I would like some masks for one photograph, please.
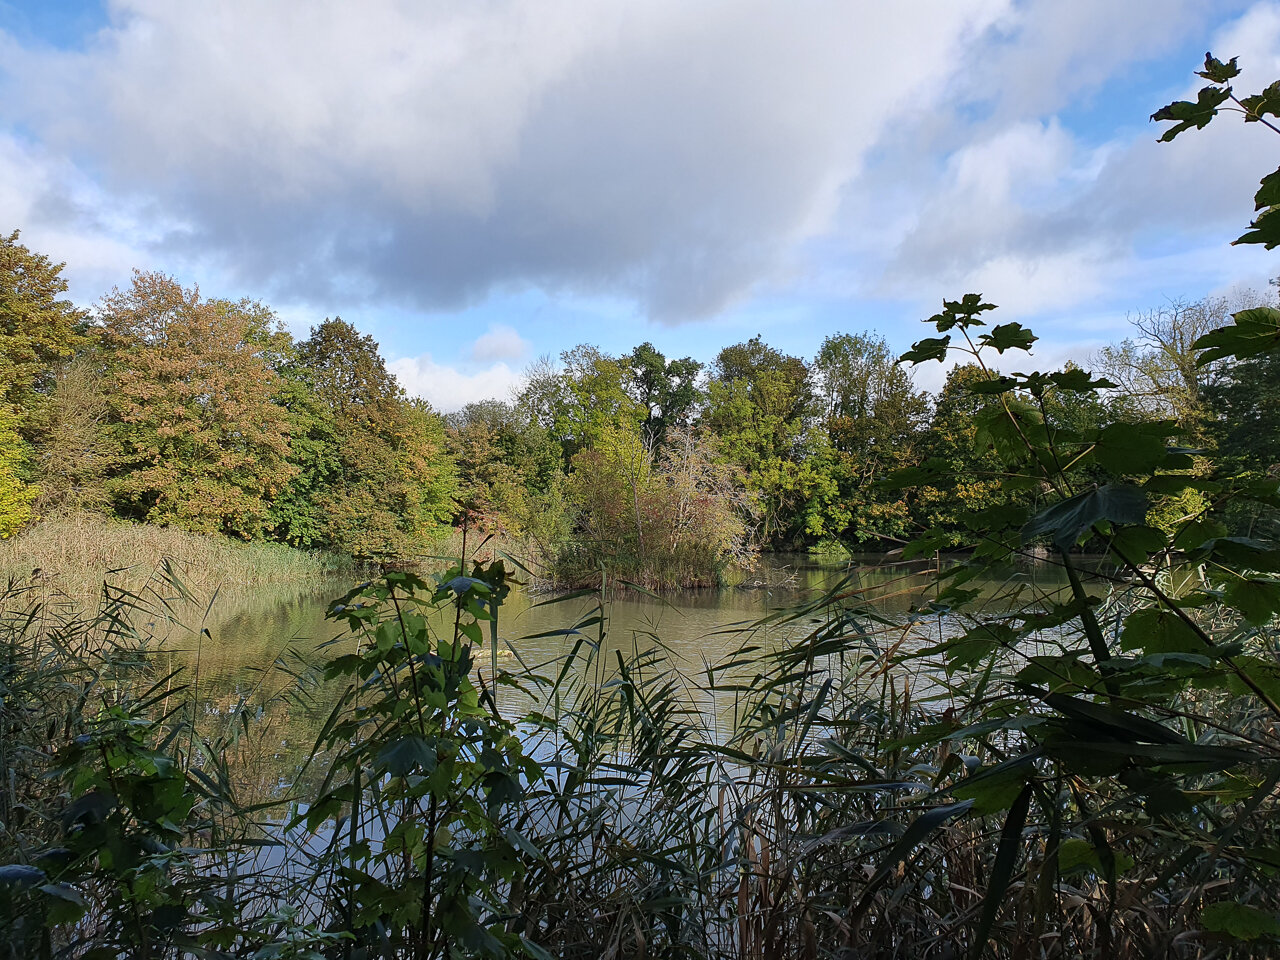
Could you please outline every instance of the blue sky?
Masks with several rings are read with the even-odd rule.
[[[298,333],[336,313],[376,336],[406,387],[444,409],[511,390],[528,361],[587,341],[616,354],[649,339],[667,354],[710,360],[720,347],[760,334],[779,349],[810,357],[829,334],[873,329],[905,349],[942,298],[978,291],[1039,333],[1039,363],[1078,359],[1126,333],[1126,316],[1173,299],[1257,287],[1280,272],[1275,253],[1228,246],[1248,222],[1255,185],[1280,154],[1269,130],[1222,122],[1163,146],[1147,116],[1169,100],[1193,93],[1204,49],[1241,58],[1247,92],[1280,78],[1280,4],[1269,2],[922,0],[898,4],[705,0],[423,2],[314,0],[308,3],[0,0],[0,230],[21,229],[25,243],[66,263],[74,297],[88,306],[137,267],[165,271],[211,295],[263,299]]]

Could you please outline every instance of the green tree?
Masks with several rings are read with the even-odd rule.
[[[18,418],[15,409],[7,403],[0,403],[0,539],[6,539],[23,527],[32,517],[31,505],[39,491],[22,481],[21,470],[25,461],[22,442],[17,430]]]
[[[130,288],[113,291],[100,302],[99,315],[109,353],[109,387],[121,454],[120,469],[109,485],[124,514],[161,525],[174,525],[198,532],[223,532],[249,538],[262,534],[271,500],[290,480],[288,422],[276,401],[281,382],[266,357],[277,345],[274,315],[257,303],[206,300],[161,274],[135,272]]]
[[[45,255],[33,252],[19,242],[19,231],[7,235],[0,234],[0,402],[8,402],[29,413],[36,398],[46,396],[52,389],[57,366],[74,355],[85,342],[84,332],[85,314],[62,296],[68,285],[60,273],[66,264],[55,264]]]
[[[1179,301],[1129,318],[1136,335],[1100,351],[1093,360],[1095,370],[1118,387],[1113,402],[1124,415],[1177,421],[1188,441],[1200,445],[1209,442],[1207,409],[1204,394],[1218,373],[1221,363],[1200,364],[1192,345],[1201,337],[1228,322],[1232,312],[1261,304],[1259,295],[1248,290],[1233,297],[1208,297],[1193,302]]]
[[[625,371],[625,384],[628,394],[644,409],[643,434],[651,449],[660,450],[666,441],[668,431],[674,428],[688,429],[702,396],[696,383],[704,365],[690,357],[669,360],[648,341],[619,360]]]
[[[826,471],[833,477],[835,493],[831,500],[811,506],[816,516],[808,523],[814,534],[861,541],[879,537],[901,537],[906,533],[909,516],[903,500],[882,490],[876,483],[884,474],[914,462],[929,412],[928,396],[915,388],[911,375],[898,362],[883,339],[870,334],[836,334],[825,339],[812,366],[830,449]]]
[[[715,437],[721,456],[745,471],[747,487],[759,497],[762,540],[773,547],[796,542],[805,535],[805,506],[816,500],[834,495],[831,478],[812,454],[821,440],[814,435],[816,401],[809,369],[802,359],[786,355],[765,344],[758,335],[747,342],[727,347],[718,354],[707,389],[707,403],[701,418],[701,427]]]
[[[527,371],[526,382],[517,399],[517,405],[535,422],[545,427],[562,449],[566,466],[576,453],[591,446],[615,424],[644,422],[646,409],[627,392],[628,372],[623,363],[587,343],[562,352],[558,366],[545,358]]]
[[[337,461],[312,475],[316,482],[315,496],[307,495],[322,519],[324,543],[362,557],[407,557],[421,555],[453,516],[457,474],[446,452],[443,422],[426,404],[410,402],[382,359],[376,342],[339,318],[324,320],[297,348],[298,374],[331,420]],[[325,423],[318,439],[330,428]]]
[[[917,489],[916,511],[920,522],[925,527],[954,531],[962,529],[962,518],[1006,501],[1000,481],[1001,463],[993,447],[979,438],[979,419],[993,401],[973,388],[992,377],[974,362],[952,367],[936,401],[930,426],[921,446],[921,455],[937,464],[935,480]]]

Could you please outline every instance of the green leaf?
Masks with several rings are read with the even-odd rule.
[[[1274,914],[1234,901],[1222,901],[1205,906],[1200,919],[1206,931],[1223,934],[1240,940],[1252,940],[1280,935],[1280,923]]]
[[[410,735],[401,738],[383,748],[377,756],[378,762],[393,776],[403,776],[414,770],[419,769],[429,773],[437,767],[437,752],[435,744],[420,736]]]
[[[1016,322],[1012,322],[995,326],[991,332],[982,336],[979,340],[979,344],[993,347],[1001,354],[1009,349],[1029,350],[1037,338],[1032,332],[1021,324]]]
[[[1152,114],[1151,121],[1173,121],[1177,125],[1165,131],[1159,139],[1163,142],[1169,142],[1181,133],[1193,127],[1201,129],[1209,123],[1218,111],[1218,107],[1230,96],[1231,88],[1208,86],[1199,90],[1196,102],[1184,101],[1177,101],[1166,106]]]
[[[913,344],[912,349],[901,356],[899,362],[910,361],[914,365],[931,360],[944,361],[951,338],[949,336],[938,338],[926,338]]]
[[[1262,178],[1260,188],[1255,195],[1255,209],[1259,210],[1280,205],[1280,168]]]
[[[1272,206],[1253,220],[1250,225],[1250,230],[1232,242],[1234,244],[1263,244],[1265,249],[1270,250],[1280,245],[1280,207]]]
[[[1267,115],[1280,116],[1280,80],[1269,85],[1262,93],[1244,97],[1240,101],[1246,111],[1245,122],[1257,122]]]
[[[1070,369],[1049,374],[1048,379],[1061,390],[1073,392],[1091,392],[1096,390],[1113,388],[1117,385],[1104,378],[1095,379],[1085,370],[1074,367]]]
[[[1238,577],[1228,581],[1224,589],[1224,598],[1228,604],[1238,610],[1247,622],[1256,625],[1263,625],[1269,622],[1276,613],[1280,611],[1280,581],[1273,579]]]
[[[1121,636],[1121,650],[1128,651],[1140,650],[1146,653],[1204,653],[1207,647],[1202,638],[1175,613],[1166,609],[1152,607],[1136,611],[1126,616]]]
[[[1011,391],[1018,386],[1018,381],[1011,377],[1001,375],[988,379],[976,380],[966,385],[969,393],[982,395],[998,394]]]
[[[1135,525],[1144,522],[1147,509],[1147,498],[1142,490],[1132,485],[1108,484],[1052,505],[1025,524],[1021,532],[1022,542],[1027,543],[1049,533],[1054,544],[1063,549],[1069,549],[1098,522],[1107,521],[1120,525]]]
[[[1119,477],[1138,474],[1150,474],[1165,462],[1167,451],[1165,440],[1166,430],[1161,424],[1115,423],[1102,430],[1094,449],[1094,459],[1108,472]]]
[[[1280,348],[1280,310],[1273,307],[1258,307],[1238,312],[1232,316],[1235,323],[1214,330],[1197,339],[1191,346],[1201,352],[1197,359],[1197,364],[1203,366],[1214,361],[1230,357],[1241,359],[1271,351]]]
[[[1013,802],[1001,831],[1000,840],[984,894],[982,915],[975,935],[971,958],[977,960],[986,952],[989,936],[1000,906],[1009,888],[1019,852],[1022,846],[1022,833],[1026,822],[1032,791],[1031,784],[1026,784]]]
[[[1112,539],[1111,550],[1122,562],[1129,562],[1142,565],[1153,555],[1164,549],[1168,544],[1167,538],[1164,532],[1152,527],[1143,525],[1120,528]]]
[[[1238,58],[1234,57],[1226,63],[1220,61],[1207,52],[1205,58],[1204,70],[1198,71],[1196,75],[1215,83],[1225,83],[1239,75],[1240,71],[1237,62]]]
[[[987,814],[1010,808],[1027,788],[1029,780],[1035,773],[1034,756],[1027,754],[980,770],[955,784],[949,791],[956,799],[972,801],[974,813]]]

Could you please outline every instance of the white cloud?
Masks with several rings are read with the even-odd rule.
[[[146,196],[193,229],[165,239],[164,254],[211,257],[243,284],[267,284],[287,296],[319,302],[338,295],[439,309],[476,301],[494,289],[530,285],[582,295],[623,296],[668,322],[709,315],[786,271],[796,242],[826,228],[839,189],[904,106],[922,107],[941,98],[963,47],[1005,8],[1005,0],[929,0],[904,11],[884,4],[780,6],[762,0],[623,4],[562,0],[476,4],[318,1],[305,7],[230,0],[215,4],[173,4],[159,0],[115,0],[110,24],[79,52],[3,43],[0,115],[36,131],[54,149],[89,160],[107,189],[121,196]]]
[[[512,327],[499,324],[490,327],[488,331],[477,339],[471,348],[470,355],[471,360],[478,363],[497,361],[518,361],[528,357],[531,345]]]
[[[469,403],[490,399],[508,399],[522,381],[522,375],[500,362],[473,373],[467,373],[435,361],[429,353],[416,357],[399,358],[388,362],[387,366],[410,395],[425,398],[437,411],[450,412],[459,409]]]

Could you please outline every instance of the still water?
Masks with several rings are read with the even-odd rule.
[[[182,672],[173,679],[174,692],[196,705],[197,723],[205,737],[242,726],[255,734],[238,739],[229,759],[243,790],[263,798],[276,795],[303,769],[336,696],[337,688],[315,681],[322,660],[355,650],[356,640],[324,615],[329,605],[355,585],[347,579],[302,588],[283,586],[272,594],[226,595],[205,607],[192,607],[176,621],[151,626],[167,665]],[[934,589],[929,562],[905,563],[877,555],[832,562],[803,555],[773,555],[747,587],[667,593],[662,599],[626,591],[606,604],[605,639],[593,656],[575,660],[576,679],[590,687],[605,682],[616,671],[618,659],[660,647],[667,664],[688,677],[701,674],[705,666],[722,662],[748,642],[765,651],[812,631],[819,615],[758,625],[762,618],[799,607],[833,591],[872,610],[889,624],[873,644],[922,647],[962,628],[957,622],[935,616],[913,622],[910,612],[928,601]],[[565,600],[515,587],[499,614],[499,668],[555,675],[566,654],[585,636],[595,648],[601,625],[584,626],[580,636],[565,631],[597,613],[590,596]],[[1038,604],[1068,588],[1064,573],[1049,563],[1029,563],[1010,568],[1000,576],[968,584],[993,611]],[[689,684],[690,701],[714,738],[736,726],[734,694],[708,694]],[[527,696],[501,686],[497,704],[513,720],[534,704]],[[475,656],[482,675],[490,674],[490,651],[482,650]],[[929,672],[914,681],[932,686]],[[735,669],[750,672],[753,662]]]
[[[751,585],[724,589],[670,592],[660,599],[628,591],[614,596],[608,605],[603,660],[614,661],[614,650],[627,654],[660,645],[675,666],[696,670],[729,654],[743,643],[748,629],[761,618],[802,604],[834,589],[890,618],[905,621],[911,609],[930,599],[929,562],[905,563],[880,556],[861,556],[844,561],[781,554],[770,556]],[[247,695],[275,693],[291,682],[290,673],[304,670],[307,663],[340,651],[321,646],[344,634],[340,624],[324,619],[327,606],[354,585],[348,580],[247,597],[228,597],[165,628],[163,645],[187,671],[187,682],[198,682],[203,697],[229,703]],[[533,667],[563,657],[576,639],[559,633],[593,614],[596,605],[590,597],[552,603],[553,596],[515,587],[499,612],[499,653],[507,667]],[[1028,563],[1011,568],[1001,576],[970,584],[996,605],[1007,608],[1063,591],[1068,583],[1061,569],[1048,563]],[[776,637],[809,629],[802,623],[770,627]],[[919,639],[937,638],[938,624],[916,626]],[[598,624],[582,630],[593,641],[598,639]],[[487,652],[476,659],[487,663]]]

